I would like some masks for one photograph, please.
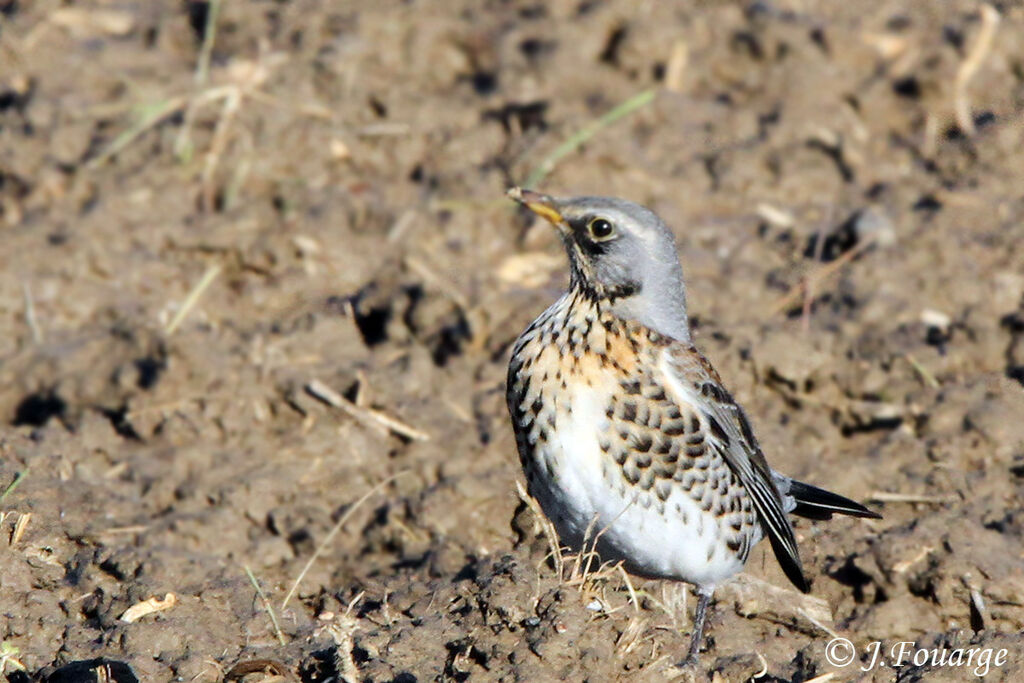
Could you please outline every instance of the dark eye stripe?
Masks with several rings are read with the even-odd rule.
[[[570,226],[572,227],[574,235],[574,240],[582,252],[592,257],[603,255],[607,252],[614,240],[610,238],[599,239],[592,233],[592,224],[598,220],[608,220],[597,216],[590,216],[570,220]],[[612,228],[614,234],[614,225]]]
[[[608,242],[596,242],[590,239],[583,239],[580,243],[584,251],[591,256],[599,256],[607,253],[609,247]]]

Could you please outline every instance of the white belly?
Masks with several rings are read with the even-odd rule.
[[[537,455],[552,466],[554,478],[536,477],[533,492],[564,543],[576,551],[592,548],[596,537],[596,548],[603,561],[624,561],[629,571],[648,576],[675,579],[710,588],[742,570],[743,562],[726,547],[718,519],[704,510],[682,489],[674,490],[663,503],[652,492],[625,485],[620,474],[607,468],[619,467],[614,461],[604,456],[598,443],[598,433],[606,427],[608,419],[592,388],[580,387],[573,397],[571,414],[560,410],[557,428],[546,443],[538,444]]]

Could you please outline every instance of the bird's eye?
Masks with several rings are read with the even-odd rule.
[[[603,218],[593,218],[588,225],[589,232],[594,239],[599,241],[610,238],[613,234],[614,230],[611,222]]]

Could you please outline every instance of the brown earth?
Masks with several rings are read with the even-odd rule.
[[[804,681],[835,671],[834,680],[975,680],[976,666],[868,667],[871,644],[1007,649],[985,680],[1024,680],[1024,7],[996,2],[1001,19],[989,46],[982,44],[993,13],[972,2],[786,0],[777,2],[249,2],[223,1],[204,79],[201,49],[209,6],[200,2],[0,0],[0,492],[0,635],[6,680],[219,681],[666,680],[685,651],[693,602],[678,587],[634,579],[635,600],[614,568],[557,574],[539,521],[515,493],[520,473],[503,400],[509,343],[565,286],[565,267],[553,236],[501,197],[580,130],[585,144],[557,160],[537,186],[556,193],[616,194],[650,205],[676,228],[699,342],[751,414],[770,461],[783,472],[870,502],[884,521],[796,522],[814,599],[793,592],[763,543],[742,578],[719,591],[696,680]],[[853,641],[858,661],[839,669],[825,657],[832,632]],[[169,592],[177,603],[128,624],[127,608]],[[631,100],[637,108],[594,130],[602,115]],[[313,396],[320,385],[343,396],[341,409]]]

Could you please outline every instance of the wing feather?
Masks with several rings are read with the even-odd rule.
[[[667,376],[666,383],[681,406],[687,406],[698,414],[706,427],[709,444],[717,450],[751,496],[752,502],[775,554],[786,575],[796,587],[805,592],[809,591],[809,585],[804,575],[794,534],[780,493],[745,413],[723,386],[717,372],[695,347],[676,343],[667,347],[663,370]]]

